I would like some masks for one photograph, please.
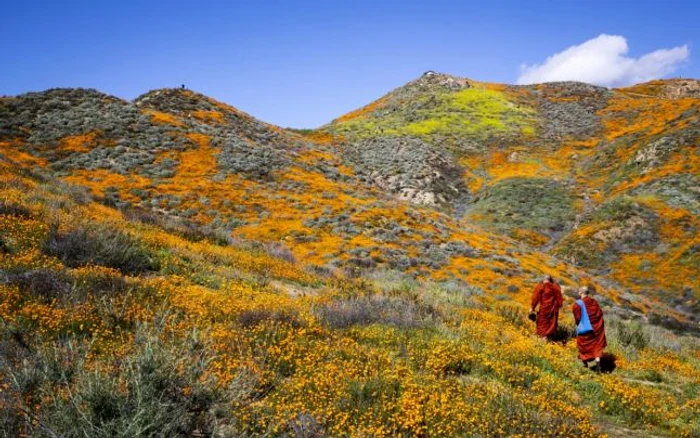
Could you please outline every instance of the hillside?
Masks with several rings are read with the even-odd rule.
[[[487,84],[431,73],[316,131],[297,132],[266,124],[234,108],[189,90],[157,89],[128,102],[91,89],[56,89],[0,99],[0,294],[0,324],[3,352],[0,379],[1,429],[48,437],[76,432],[98,437],[125,434],[248,436],[434,436],[527,434],[594,435],[697,434],[699,371],[697,329],[698,206],[697,183],[698,99],[696,81],[661,81],[616,91],[572,83],[524,87]],[[579,365],[567,329],[556,344],[540,343],[525,317],[531,290],[545,272],[554,275],[566,288],[564,324],[571,326],[572,287],[588,283],[595,288],[607,314],[611,374],[592,375]]]
[[[581,83],[557,83],[529,86],[512,86],[476,82],[428,71],[420,78],[392,92],[365,107],[341,117],[321,129],[336,136],[345,151],[363,151],[355,169],[362,179],[369,169],[380,175],[390,175],[396,183],[388,187],[379,176],[363,179],[403,199],[406,191],[423,190],[431,193],[408,199],[416,203],[442,204],[468,224],[477,224],[553,253],[592,273],[606,275],[614,284],[635,294],[653,297],[673,305],[690,316],[699,314],[697,278],[700,198],[698,194],[700,123],[700,80],[657,81],[623,89],[610,90]],[[422,184],[421,174],[433,174],[450,183],[432,187]],[[422,152],[386,153],[404,150],[407,142]],[[438,165],[422,157],[440,155]],[[389,156],[395,163],[372,157]]]

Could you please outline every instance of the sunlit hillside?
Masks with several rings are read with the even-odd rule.
[[[700,126],[700,82],[695,80],[667,80],[613,90],[575,82],[520,86],[483,83],[430,72],[361,109],[341,117],[321,130],[334,135],[347,152],[362,151],[353,161],[357,172],[369,168],[382,175],[393,175],[393,187],[373,176],[364,180],[399,195],[410,189],[436,194],[411,199],[419,204],[430,198],[455,210],[467,225],[478,224],[491,231],[502,233],[554,254],[593,273],[604,274],[619,287],[633,293],[653,297],[673,305],[690,316],[698,314],[698,282],[695,273],[700,265],[698,251],[700,203],[698,193]],[[427,168],[434,180],[448,181],[440,186],[422,184],[416,169]],[[407,135],[421,152],[402,154]],[[436,165],[421,157],[439,153],[442,161]]]
[[[295,131],[266,124],[230,106],[188,90],[157,89],[129,102],[86,89],[57,89],[0,99],[0,430],[11,436],[535,436],[698,436],[700,376],[697,330],[698,211],[697,176],[700,101],[693,82],[657,82],[615,91],[573,83],[523,87],[488,84],[431,73],[315,131]],[[574,287],[592,285],[605,312],[608,341],[605,374],[594,374],[580,365],[571,333]],[[540,341],[526,316],[532,288],[548,272],[564,286],[566,301],[556,344]]]

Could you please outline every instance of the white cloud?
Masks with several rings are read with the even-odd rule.
[[[580,81],[609,87],[629,85],[659,78],[674,72],[690,57],[690,51],[687,45],[666,49],[660,49],[636,58],[626,56],[629,49],[626,38],[620,36],[602,34],[579,45],[572,46],[547,58],[542,64],[522,65],[517,84],[527,84],[569,80]]]

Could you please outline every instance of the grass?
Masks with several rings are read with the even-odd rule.
[[[615,323],[610,325],[610,327],[615,335],[615,337],[623,346],[632,348],[638,351],[645,349],[649,344],[649,336],[640,322],[631,322],[615,321]]]

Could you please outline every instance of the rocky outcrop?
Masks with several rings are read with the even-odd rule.
[[[579,138],[592,135],[601,130],[601,122],[597,112],[604,107],[612,93],[608,89],[578,82],[556,82],[539,85],[535,88],[538,99],[540,103],[538,108],[542,122],[542,137],[547,140],[560,140],[566,138]]]
[[[664,92],[661,94],[665,97],[673,99],[684,98],[700,98],[700,80],[690,79],[677,79],[673,80],[665,81]]]
[[[472,85],[468,79],[432,71],[427,71],[418,79],[407,84],[409,88],[413,87],[427,89],[438,87],[446,90],[455,91],[471,87]]]
[[[348,145],[346,149],[346,158],[353,166],[357,176],[363,181],[381,188],[403,200],[416,204],[433,205],[451,205],[468,200],[469,194],[462,181],[463,169],[453,161],[450,155],[436,150],[422,140],[414,138],[393,138],[389,137],[369,140]]]
[[[643,167],[642,173],[646,173],[654,167],[659,165],[667,156],[679,146],[678,140],[672,137],[660,137],[660,138],[645,146],[639,149],[635,155],[630,161],[631,162]]]

